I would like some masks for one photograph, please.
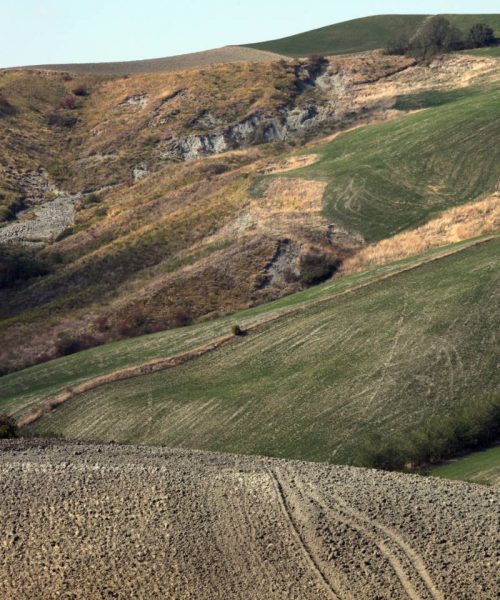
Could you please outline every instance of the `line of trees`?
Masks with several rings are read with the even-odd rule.
[[[412,56],[419,59],[428,60],[439,54],[460,50],[486,47],[496,45],[499,41],[495,36],[494,30],[488,24],[478,23],[471,26],[465,37],[460,29],[451,24],[449,20],[441,16],[427,18],[412,35],[403,33],[388,43],[385,49],[385,54]]]
[[[467,452],[487,447],[500,440],[500,394],[494,394],[479,399],[447,416],[440,418],[404,435],[395,434],[386,436],[374,433],[359,446],[354,465],[393,471],[415,470]]]

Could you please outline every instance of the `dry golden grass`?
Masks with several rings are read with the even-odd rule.
[[[342,266],[342,273],[346,274],[363,270],[397,260],[423,253],[427,250],[479,236],[500,231],[500,194],[496,193],[482,200],[451,209],[445,212],[441,216],[414,230],[402,233],[366,247],[353,257],[347,259]]]
[[[263,168],[262,172],[267,175],[283,173],[307,166],[317,161],[319,157],[317,154],[307,154],[309,155],[296,156],[292,156],[276,162],[267,165]]]

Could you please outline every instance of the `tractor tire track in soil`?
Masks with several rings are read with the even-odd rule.
[[[20,439],[0,441],[0,481],[2,548],[0,555],[0,598],[36,598],[42,600],[62,597],[83,600],[92,598],[197,600],[205,597],[214,600],[409,600],[492,600],[498,587],[495,565],[499,491],[482,486],[365,469],[255,457],[129,445]]]

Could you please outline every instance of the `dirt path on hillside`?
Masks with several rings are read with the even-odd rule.
[[[204,345],[184,353],[156,360],[139,365],[120,369],[104,375],[89,379],[73,387],[67,389],[54,397],[44,401],[39,407],[32,410],[18,421],[18,427],[24,428],[34,423],[66,402],[78,396],[102,386],[121,381],[166,370],[187,363],[215,350],[237,339],[235,335],[227,335],[218,338]],[[405,272],[414,270],[430,263],[435,262],[477,245],[489,242],[498,236],[490,236],[479,240],[475,240],[465,245],[439,255],[425,258],[417,262],[405,266],[369,281],[360,284],[341,292],[335,293],[329,296],[280,310],[269,317],[264,317],[246,327],[245,334],[250,334],[257,331],[275,321],[310,308],[327,303],[340,297],[354,293],[362,289],[389,279]]]
[[[106,598],[273,600],[453,600],[462,599],[491,600],[496,594],[495,553],[499,491],[485,487],[407,475],[291,461],[143,447],[34,440],[0,441],[0,523],[3,547],[0,557],[0,598],[36,598],[40,600],[65,597],[76,600]]]

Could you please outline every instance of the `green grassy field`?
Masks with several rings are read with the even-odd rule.
[[[466,54],[470,54],[474,56],[498,57],[500,57],[500,46],[496,46],[498,47],[483,48],[475,50],[471,50],[463,52]]]
[[[74,398],[30,427],[33,433],[60,433],[70,437],[126,441],[337,462],[353,462],[360,443],[370,434],[403,432],[441,416],[494,387],[498,353],[493,334],[498,328],[498,253],[500,242],[496,239],[383,280],[377,279],[394,266],[335,282],[228,319],[102,347],[0,378],[1,409],[20,414],[57,390],[116,365],[143,361],[155,355],[165,356],[199,345],[217,333],[224,333],[235,320],[246,326],[261,321],[260,327],[227,346],[174,369],[105,386]],[[266,324],[264,318],[292,308],[294,304],[303,308]],[[371,284],[339,297],[338,292],[371,280]]]
[[[118,369],[136,366],[154,360],[188,351],[228,332],[232,324],[237,322],[245,328],[253,326],[265,320],[315,301],[320,301],[346,292],[397,272],[402,269],[411,267],[423,259],[432,259],[450,251],[449,247],[433,249],[423,257],[413,257],[371,269],[365,272],[357,273],[310,288],[267,304],[257,306],[234,315],[181,328],[110,343],[29,368],[0,378],[0,410],[15,413],[17,417],[22,416],[41,401],[50,398],[68,387],[97,376],[108,374]],[[468,245],[467,241],[453,245],[451,249],[458,249]]]
[[[405,229],[417,227],[442,210],[471,201],[483,194],[494,190],[500,176],[500,88],[494,86],[488,89],[470,88],[461,90],[428,92],[400,98],[396,106],[401,109],[429,108],[396,120],[368,126],[344,134],[327,144],[310,150],[320,155],[319,161],[307,167],[287,174],[292,177],[298,176],[327,180],[328,184],[324,198],[324,209],[328,218],[351,231],[358,231],[369,241],[376,241],[393,235]]]
[[[429,471],[429,475],[442,478],[461,480],[495,486],[496,487],[500,486],[500,445],[487,450],[479,451],[463,457],[443,465],[437,466]]]
[[[304,56],[315,53],[326,55],[345,54],[371,50],[384,47],[387,42],[404,32],[414,32],[427,15],[378,15],[344,22],[280,39],[247,45],[250,47],[291,56]],[[488,24],[493,27],[497,35],[500,35],[500,14],[480,14],[476,15],[444,15],[465,33],[471,25],[479,22]]]

